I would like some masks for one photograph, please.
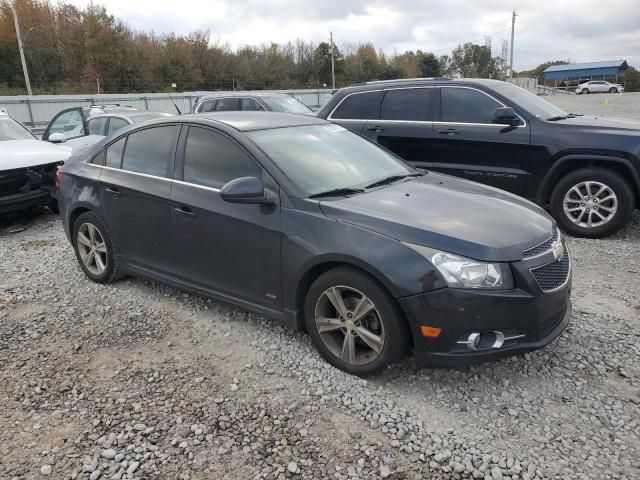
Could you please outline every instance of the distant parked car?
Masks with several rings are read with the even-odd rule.
[[[173,116],[173,114],[161,112],[142,110],[129,106],[124,106],[117,104],[109,105],[95,105],[88,107],[74,107],[61,111],[51,120],[41,139],[54,143],[62,143],[73,148],[74,154],[82,152],[103,138],[127,126],[148,120]]]
[[[313,115],[313,110],[297,99],[287,94],[269,93],[222,92],[204,96],[197,99],[192,110],[193,113],[203,113],[225,111],[269,111],[309,115]]]
[[[11,117],[5,111],[0,111],[0,214],[38,205],[49,206],[52,210],[57,211],[57,202],[51,197],[57,168],[71,155],[72,149],[68,147],[49,144],[38,139],[27,128]]]
[[[622,93],[624,90],[624,86],[620,84],[615,84],[605,81],[590,81],[578,85],[576,89],[576,94],[603,93]]]
[[[518,194],[550,210],[562,229],[575,236],[598,238],[612,234],[629,222],[635,209],[640,205],[640,121],[595,117],[568,113],[538,96],[512,84],[496,80],[432,78],[370,82],[341,89],[316,114],[364,136],[398,154],[415,167],[447,173],[483,183]]]

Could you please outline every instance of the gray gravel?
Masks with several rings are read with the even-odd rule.
[[[631,93],[614,94],[563,95],[547,96],[544,98],[568,112],[608,117],[616,117],[640,120],[640,92],[629,92]]]

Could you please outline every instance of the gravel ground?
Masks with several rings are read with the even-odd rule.
[[[616,117],[640,120],[640,92],[630,92],[632,93],[614,94],[563,95],[549,96],[543,97],[547,100],[568,112],[609,117]]]
[[[108,286],[93,284],[84,277],[56,217],[45,213],[25,225],[13,222],[0,229],[0,478],[187,479],[311,478],[506,479],[640,479],[640,260],[640,214],[618,235],[601,241],[569,239],[574,261],[574,313],[571,325],[562,336],[544,350],[482,366],[460,369],[418,369],[410,358],[375,378],[364,380],[344,374],[320,360],[305,334],[286,329],[255,315],[132,277]]]

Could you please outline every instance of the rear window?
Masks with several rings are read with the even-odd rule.
[[[132,133],[128,137],[122,163],[122,169],[154,176],[163,177],[167,177],[168,162],[175,148],[177,134],[178,128],[173,125],[150,128]]]
[[[373,92],[357,93],[349,95],[343,99],[331,116],[334,119],[360,119],[365,120],[374,118],[374,112],[378,104],[380,92]]]

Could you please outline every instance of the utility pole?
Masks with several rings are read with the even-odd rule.
[[[22,65],[27,91],[29,96],[32,96],[32,92],[28,72],[24,52],[20,31],[18,19],[17,14],[14,3],[8,3],[11,9],[13,14],[15,28],[18,46],[21,59]]]
[[[331,64],[332,84],[332,89],[335,89],[335,68],[334,49],[334,45],[332,33],[330,30],[330,39],[331,59]]]
[[[516,15],[516,11],[514,8],[512,16],[511,43],[510,59],[509,68],[509,78],[513,78],[513,67],[514,45],[514,39]]]

